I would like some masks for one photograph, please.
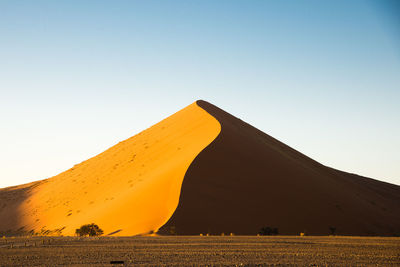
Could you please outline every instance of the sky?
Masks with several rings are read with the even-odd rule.
[[[136,134],[199,99],[205,99],[301,152],[327,166],[400,185],[400,4],[396,1],[301,1],[225,1],[219,0],[199,1],[14,1],[0,0],[0,188],[51,177],[105,150],[115,144]]]

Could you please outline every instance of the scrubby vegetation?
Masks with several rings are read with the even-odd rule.
[[[278,233],[278,228],[266,227],[264,227],[260,229],[259,234],[260,235],[278,235],[279,231]]]
[[[329,227],[330,235],[335,235],[336,231],[336,227],[329,226],[331,227]]]
[[[93,223],[89,224],[82,225],[78,230],[77,228],[75,232],[77,236],[99,236],[103,234],[103,230],[99,228],[99,226]]]
[[[134,266],[138,264],[153,266],[279,266],[364,266],[368,265],[383,266],[400,266],[399,248],[400,244],[400,238],[370,237],[354,237],[344,236],[340,238],[317,236],[300,238],[296,236],[271,236],[267,238],[262,238],[254,236],[212,236],[208,237],[192,236],[165,236],[161,238],[155,238],[151,236],[145,236],[140,238],[134,237],[92,238],[77,242],[76,238],[68,237],[47,238],[37,237],[0,239],[0,266],[94,266],[122,266],[124,265],[111,265],[112,261],[125,260],[125,266]]]

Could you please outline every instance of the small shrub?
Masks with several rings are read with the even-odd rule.
[[[103,230],[99,228],[99,226],[93,223],[91,224],[87,224],[83,225],[78,229],[75,230],[76,235],[81,236],[99,236],[103,234]]]
[[[266,227],[264,227],[260,229],[259,234],[260,235],[278,235],[278,228]]]
[[[170,226],[168,230],[168,234],[171,235],[177,235],[177,231],[175,226]]]
[[[330,233],[331,235],[335,235],[336,231],[336,228],[334,227],[329,227]]]

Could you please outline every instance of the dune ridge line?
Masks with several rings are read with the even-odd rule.
[[[323,165],[204,100],[196,103],[221,123],[221,132],[215,140],[200,152],[188,168],[182,185],[179,204],[172,217],[159,231],[168,232],[171,228],[181,235],[234,233],[244,235],[255,235],[263,226],[277,228],[281,234],[297,235],[303,233],[314,235],[328,235],[333,227],[336,234],[343,235],[381,235],[385,236],[400,235],[400,186],[340,171]]]
[[[43,235],[74,235],[75,229],[86,223],[96,223],[103,229],[105,234],[124,235],[136,235],[156,232],[162,225],[166,223],[177,207],[183,178],[190,164],[199,153],[219,135],[221,127],[218,121],[201,108],[195,102],[153,126],[130,138],[54,177],[24,185],[0,189],[0,233],[35,233]]]

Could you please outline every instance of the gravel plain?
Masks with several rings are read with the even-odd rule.
[[[6,266],[360,266],[400,266],[400,237],[350,237],[328,236],[323,237],[301,236],[149,236],[145,237],[98,237],[94,238],[58,237],[0,238],[0,266]]]

